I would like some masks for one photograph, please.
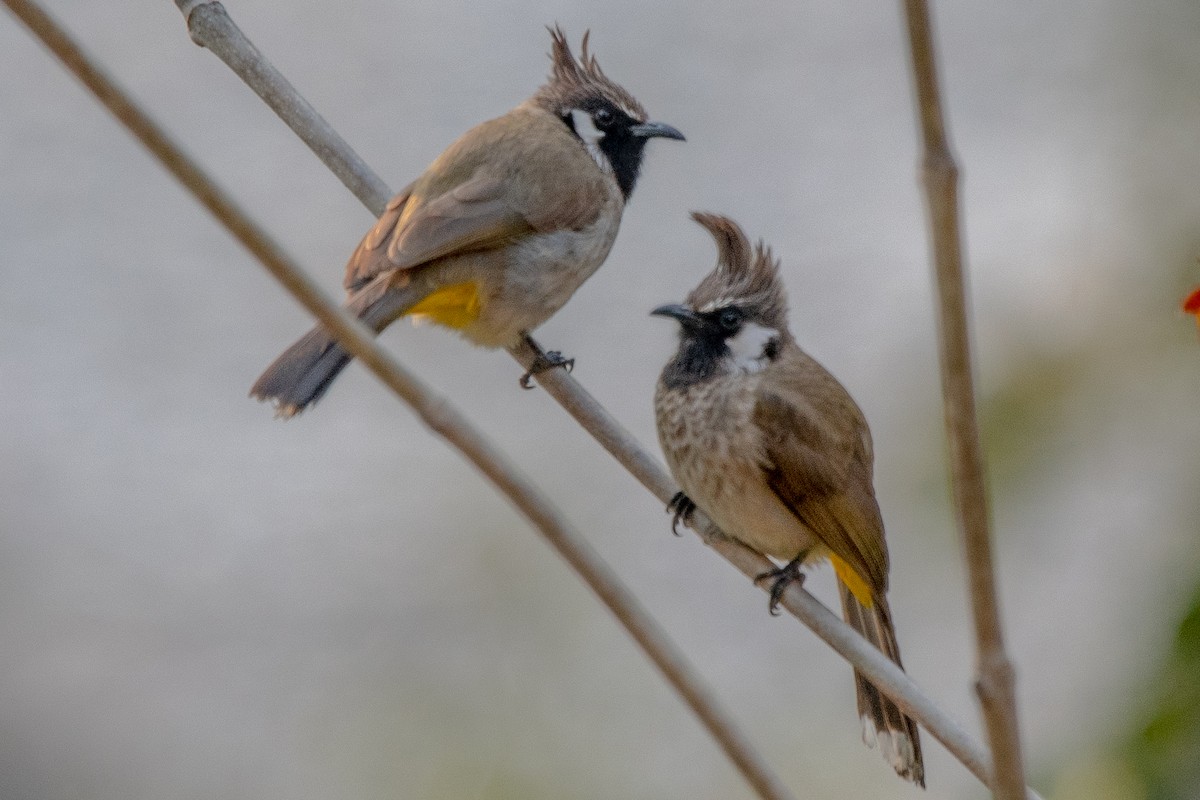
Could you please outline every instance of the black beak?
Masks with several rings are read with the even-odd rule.
[[[682,141],[686,141],[684,135],[674,127],[665,123],[651,122],[634,125],[629,128],[630,133],[636,137],[646,139],[658,137],[672,139]]]
[[[697,330],[705,326],[705,320],[688,307],[680,304],[668,304],[655,308],[650,315],[664,316],[676,319],[686,330]]]

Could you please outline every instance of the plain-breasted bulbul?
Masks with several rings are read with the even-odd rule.
[[[695,213],[692,217],[716,239],[719,264],[689,295],[684,304],[660,306],[652,313],[675,318],[681,326],[679,349],[662,372],[655,394],[656,426],[668,464],[683,492],[671,503],[677,520],[697,505],[727,535],[787,565],[759,577],[773,578],[771,612],[788,583],[801,577],[799,566],[826,558],[834,563],[845,620],[900,667],[901,660],[887,599],[888,557],[881,514],[874,495],[872,440],[864,416],[845,388],[797,345],[788,329],[786,299],[776,260],[761,242],[753,249],[738,225],[724,216]],[[924,786],[924,771],[917,726],[856,670],[857,700],[866,743],[878,743],[886,759],[902,777]]]
[[[552,31],[552,71],[548,82],[518,107],[465,133],[389,203],[376,225],[368,232],[347,263],[344,284],[349,296],[344,306],[377,333],[402,316],[427,319],[456,330],[474,344],[491,348],[511,345],[553,315],[606,258],[615,239],[624,207],[638,179],[645,144],[653,136],[682,140],[684,135],[669,125],[648,121],[646,112],[632,95],[604,75],[584,36],[579,60],[573,55],[562,31],[556,27]],[[253,385],[251,396],[274,402],[280,416],[291,417],[318,399],[352,357],[319,325],[283,353]]]

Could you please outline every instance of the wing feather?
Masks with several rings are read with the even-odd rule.
[[[525,218],[508,204],[498,181],[480,177],[466,185],[413,209],[408,208],[411,198],[395,206],[391,204],[356,250],[348,263],[345,284],[349,291],[364,285],[380,273],[400,269],[409,269],[448,255],[501,247],[531,232],[533,228]]]
[[[756,425],[761,430],[768,463],[765,467],[768,484],[789,509],[832,551],[863,577],[878,596],[886,592],[888,564],[882,519],[871,483],[871,454],[865,421],[845,390],[818,366],[821,380],[796,386],[781,385],[779,380],[763,380],[754,412]],[[840,403],[839,392],[848,403]]]
[[[545,112],[520,109],[474,128],[445,151],[420,178],[391,200],[376,224],[363,239],[347,264],[344,285],[351,292],[384,272],[411,269],[445,256],[503,247],[531,233],[582,229],[596,220],[603,204],[597,201],[605,196],[604,178],[585,151],[570,136],[560,121]],[[496,152],[509,150],[509,159],[497,159]]]

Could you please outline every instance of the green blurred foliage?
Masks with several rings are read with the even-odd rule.
[[[1115,746],[1091,752],[1063,767],[1055,777],[1052,797],[1056,800],[1195,800],[1200,797],[1200,589],[1199,585],[1188,603],[1186,615],[1178,628],[1165,663],[1149,685],[1154,687],[1147,695],[1147,710],[1130,723],[1132,728]]]
[[[1193,800],[1200,796],[1200,586],[1190,600],[1187,614],[1179,627],[1167,662],[1157,680],[1156,698],[1148,719],[1129,739],[1124,748],[1132,771],[1144,788],[1144,797],[1148,800]]]

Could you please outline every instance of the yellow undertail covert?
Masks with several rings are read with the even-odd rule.
[[[869,586],[849,564],[834,554],[830,554],[829,558],[832,563],[838,579],[847,586],[853,595],[864,608],[871,608],[874,604],[872,593]]]
[[[465,282],[448,286],[429,295],[412,307],[408,312],[408,316],[415,318],[426,318],[450,328],[460,329],[475,321],[480,314],[481,304],[477,282]]]

